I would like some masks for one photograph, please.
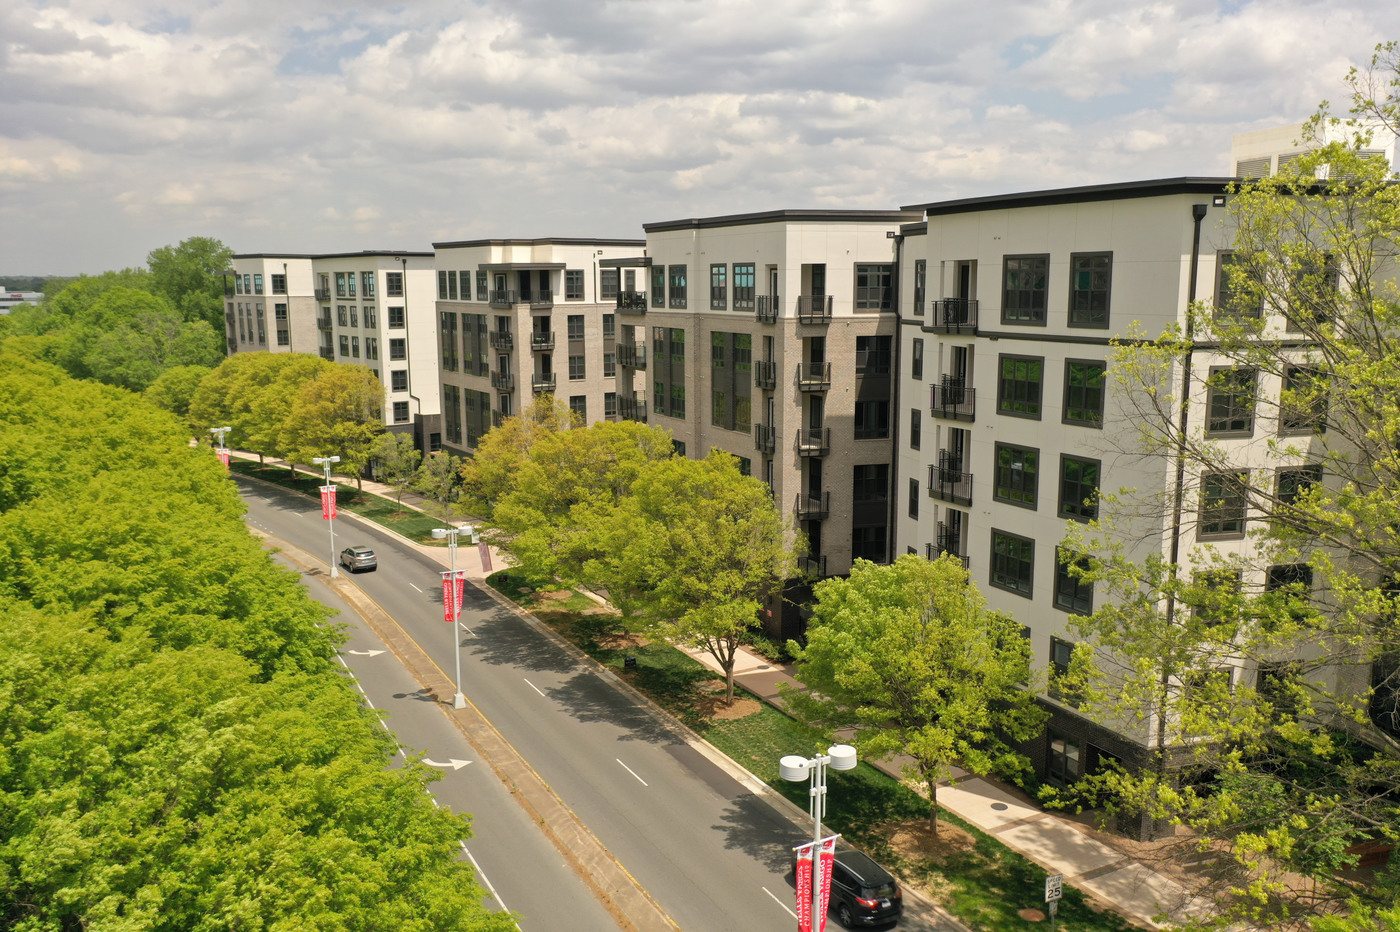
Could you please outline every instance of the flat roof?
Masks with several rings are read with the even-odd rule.
[[[1228,186],[1238,183],[1239,179],[1231,177],[1197,177],[1193,176],[1073,187],[960,199],[907,206],[905,210],[923,211],[927,216],[932,216],[984,210],[1015,208],[1187,194],[1221,194]]]
[[[498,238],[432,243],[434,249],[484,246],[541,245],[619,246],[636,247],[646,246],[644,240],[632,239],[578,238],[565,237],[530,238]]]
[[[769,223],[796,222],[841,223],[845,222],[896,223],[920,220],[922,216],[906,208],[896,210],[879,210],[785,209],[702,218],[692,218],[643,224],[643,229],[648,233],[683,229],[708,228]]]
[[[435,253],[423,251],[385,250],[363,250],[358,251],[316,254],[281,254],[263,253],[235,254],[232,258],[236,260],[245,259],[307,259],[312,260],[338,258],[355,258],[371,256],[414,257],[432,258]]]

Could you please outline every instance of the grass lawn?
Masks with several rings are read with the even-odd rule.
[[[864,762],[851,773],[832,772],[826,825],[892,868],[974,929],[996,932],[1019,932],[1049,923],[1031,923],[1017,914],[1023,908],[1043,909],[1045,871],[991,837],[945,811],[940,814],[940,837],[933,840],[926,832],[929,804],[916,792]],[[732,719],[711,718],[701,710],[713,709],[720,677],[680,651],[660,642],[643,642],[622,630],[615,616],[583,613],[596,604],[575,593],[564,599],[530,591],[504,571],[489,576],[488,582],[616,673],[804,811],[807,807],[807,785],[790,783],[779,778],[776,762],[787,753],[815,754],[823,745],[779,710],[760,702],[753,713]],[[1068,932],[1121,932],[1135,927],[1114,913],[1094,910],[1078,890],[1065,885],[1056,926]],[[625,666],[628,656],[636,659],[634,668]],[[908,843],[911,836],[923,839],[921,844]]]

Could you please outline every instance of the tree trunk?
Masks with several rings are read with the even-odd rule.
[[[724,666],[726,678],[726,705],[732,705],[734,700],[734,679],[735,653],[731,651]]]
[[[938,817],[939,809],[937,801],[937,779],[931,771],[925,770],[924,777],[929,791],[930,809],[930,825],[932,833],[937,837],[939,825]]]

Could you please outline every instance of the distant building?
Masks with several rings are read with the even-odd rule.
[[[15,306],[26,304],[32,304],[36,305],[42,301],[45,293],[39,292],[5,291],[0,291],[0,314],[8,313]]]

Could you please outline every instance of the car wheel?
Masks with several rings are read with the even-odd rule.
[[[838,913],[838,917],[842,926],[849,929],[854,927],[852,915],[848,905],[843,903],[839,906]]]

